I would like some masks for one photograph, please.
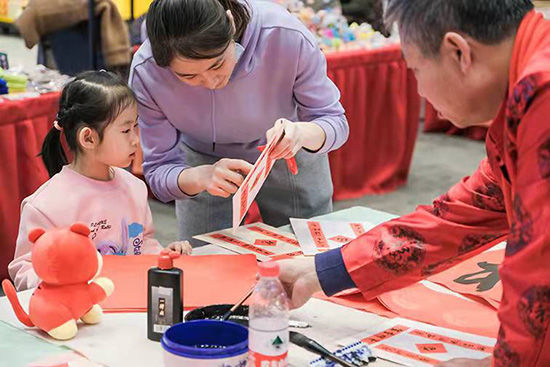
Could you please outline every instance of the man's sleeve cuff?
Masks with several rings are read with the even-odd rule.
[[[317,275],[324,293],[328,296],[331,296],[344,290],[352,288],[357,288],[355,284],[347,270],[344,263],[341,249],[338,248],[315,255],[315,264]]]

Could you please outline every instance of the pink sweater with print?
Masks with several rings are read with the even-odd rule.
[[[90,237],[102,255],[138,255],[144,253],[158,253],[163,248],[153,237],[154,232],[151,213],[147,200],[148,196],[146,184],[123,169],[114,168],[114,178],[109,181],[98,181],[82,175],[65,166],[61,171],[45,183],[34,193],[22,201],[21,216],[14,260],[7,267],[17,289],[22,290],[37,286],[40,281],[32,268],[31,257],[31,244],[28,239],[28,235],[31,230],[38,227],[47,229],[54,227],[67,227],[76,222],[83,222],[91,228]]]

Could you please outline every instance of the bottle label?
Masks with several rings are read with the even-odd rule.
[[[283,355],[279,356],[269,356],[258,353],[249,350],[249,367],[288,367],[287,356],[288,352]]]
[[[287,367],[288,341],[289,338],[288,329],[283,329],[276,331],[266,331],[249,328],[249,357],[250,367]]]
[[[153,331],[156,333],[164,333],[175,322],[172,314],[173,310],[173,289],[159,286],[157,287],[153,286],[151,290],[152,302],[151,301],[152,309]]]

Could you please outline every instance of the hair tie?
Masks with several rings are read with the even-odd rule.
[[[59,131],[63,131],[63,128],[60,126],[58,121],[56,119],[53,124],[54,128],[58,130]]]

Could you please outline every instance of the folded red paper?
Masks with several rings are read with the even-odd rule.
[[[400,317],[397,313],[392,312],[377,299],[366,301],[360,293],[349,294],[343,295],[338,296],[328,297],[321,292],[314,294],[314,297],[323,300],[328,301],[344,306],[379,315],[385,317],[389,318]]]
[[[183,301],[185,310],[214,304],[235,303],[247,292],[256,281],[257,267],[256,257],[252,255],[210,255],[208,256],[184,256],[174,260],[174,266],[181,268],[184,273]],[[104,256],[101,275],[109,278],[115,283],[115,291],[106,301],[101,304],[105,312],[147,312],[147,270],[157,265],[157,255],[141,255],[139,256]]]
[[[401,317],[455,330],[494,338],[498,335],[499,323],[496,310],[487,304],[457,297],[430,289],[421,283],[416,283],[408,287],[383,294],[378,299],[384,306]]]

